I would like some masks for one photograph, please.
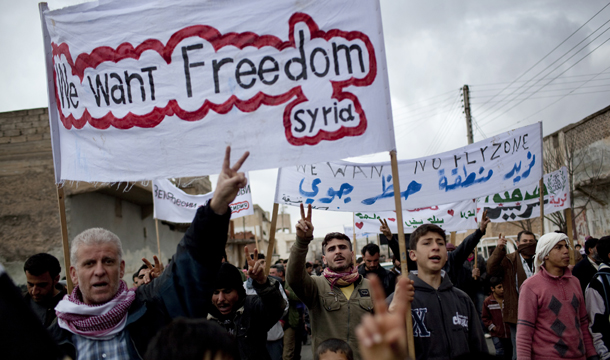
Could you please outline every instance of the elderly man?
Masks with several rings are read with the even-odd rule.
[[[369,289],[369,281],[361,276],[354,265],[354,256],[350,239],[343,233],[330,233],[326,235],[322,245],[324,262],[327,266],[322,276],[312,276],[307,273],[305,266],[305,260],[309,243],[313,238],[313,226],[311,222],[311,204],[306,217],[303,205],[301,205],[301,218],[297,225],[296,241],[291,250],[288,269],[288,283],[298,297],[303,301],[310,311],[313,343],[312,350],[314,354],[322,341],[332,338],[337,338],[348,342],[354,352],[354,358],[359,360],[358,343],[355,334],[355,328],[360,322],[362,316],[373,312],[373,306]]]
[[[61,268],[58,259],[51,255],[46,253],[40,253],[34,255],[27,259],[24,265],[24,271],[26,275],[27,287],[27,292],[23,297],[44,326],[49,327],[56,317],[54,308],[66,293],[65,287],[59,283]]]
[[[193,221],[180,243],[169,267],[149,284],[130,290],[122,279],[125,267],[120,239],[108,230],[97,228],[87,230],[80,234],[72,241],[70,255],[71,261],[70,276],[76,286],[70,296],[59,302],[56,308],[58,321],[50,328],[55,339],[68,356],[74,359],[140,359],[151,339],[162,326],[178,316],[197,318],[206,317],[211,307],[214,280],[219,270],[226,242],[231,210],[228,206],[235,197],[239,189],[247,184],[246,175],[237,172],[249,154],[244,154],[232,168],[230,164],[230,148],[228,147],[213,199],[207,205],[199,208]]]

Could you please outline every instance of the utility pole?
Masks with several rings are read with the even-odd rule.
[[[468,144],[472,144],[474,142],[473,139],[473,135],[471,115],[469,100],[469,89],[468,85],[464,85],[463,87],[463,91],[464,111],[466,119],[467,131]]]

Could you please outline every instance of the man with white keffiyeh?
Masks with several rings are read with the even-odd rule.
[[[125,268],[120,239],[110,231],[99,228],[88,229],[75,237],[71,244],[70,257],[72,265],[69,271],[72,280],[76,286],[70,295],[66,295],[56,307],[57,320],[50,328],[51,333],[66,355],[74,359],[141,359],[149,342],[159,329],[176,317],[204,318],[210,310],[214,279],[220,267],[225,248],[231,211],[228,205],[233,201],[239,189],[247,184],[246,176],[238,171],[248,155],[247,151],[232,168],[230,164],[230,148],[228,147],[213,198],[207,205],[199,208],[193,221],[179,245],[170,265],[150,283],[133,289],[128,289],[123,277]]]

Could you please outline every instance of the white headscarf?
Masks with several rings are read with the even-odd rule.
[[[568,247],[571,249],[571,247],[568,240],[569,240],[567,235],[560,233],[556,233],[548,233],[542,236],[538,241],[536,248],[535,263],[535,273],[538,273],[540,271],[540,267],[544,262],[544,258],[548,255],[555,245],[561,241],[565,240]]]

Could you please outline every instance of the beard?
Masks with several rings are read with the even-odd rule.
[[[333,264],[331,265],[329,262],[328,268],[334,272],[338,273],[343,272],[344,272],[353,266],[353,260],[348,263],[344,264],[346,265],[337,266]]]

